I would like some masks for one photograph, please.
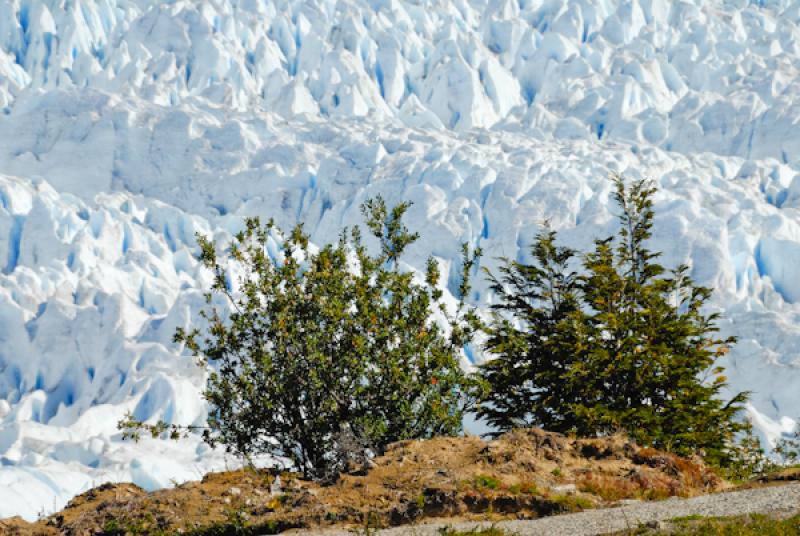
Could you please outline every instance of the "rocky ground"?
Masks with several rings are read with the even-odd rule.
[[[630,501],[623,505],[612,508],[593,510],[532,520],[513,520],[480,523],[463,521],[425,524],[384,530],[374,533],[380,536],[404,535],[419,536],[437,536],[447,531],[469,533],[484,528],[495,528],[499,533],[520,536],[593,536],[613,533],[626,534],[654,534],[669,533],[677,527],[683,526],[685,521],[715,517],[738,516],[756,513],[779,517],[797,514],[800,510],[800,483],[788,484],[720,493],[685,499],[673,498],[662,501]],[[352,533],[345,530],[322,530],[313,532],[314,536],[345,536]],[[796,531],[787,534],[800,534],[800,525]]]
[[[43,534],[269,534],[288,530],[335,529],[372,528],[402,526],[402,531],[410,530],[409,525],[438,519],[457,522],[525,520],[615,505],[631,500],[642,501],[639,508],[652,509],[655,517],[664,518],[677,503],[649,500],[696,496],[731,488],[698,459],[687,459],[637,446],[622,436],[593,440],[579,440],[535,429],[514,431],[490,442],[473,436],[394,443],[369,469],[341,476],[337,482],[324,486],[284,473],[277,478],[269,473],[244,470],[210,474],[201,480],[150,494],[132,484],[106,484],[76,497],[64,510],[32,524],[16,519],[0,522],[0,534]],[[618,517],[607,512],[575,518],[574,523],[593,526],[588,520]],[[758,490],[753,493],[776,494],[780,492]]]

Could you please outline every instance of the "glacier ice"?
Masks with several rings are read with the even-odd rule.
[[[540,224],[548,219],[568,245],[587,248],[592,237],[613,231],[615,222],[608,173],[651,177],[658,182],[656,247],[663,250],[665,264],[691,263],[696,280],[717,290],[713,306],[725,314],[721,330],[741,340],[725,361],[732,389],[753,391],[750,412],[761,434],[770,441],[789,431],[800,412],[800,124],[800,0],[663,0],[340,0],[336,2],[284,0],[3,0],[0,11],[0,491],[0,517],[20,514],[29,519],[62,506],[71,496],[105,480],[131,480],[147,488],[166,486],[233,462],[197,440],[122,442],[115,423],[125,414],[186,424],[203,422],[202,371],[170,341],[175,328],[196,320],[208,275],[195,263],[195,232],[223,238],[238,230],[243,216],[273,217],[283,227],[302,220],[317,244],[335,239],[342,226],[359,223],[359,201],[379,193],[390,201],[413,200],[408,223],[423,236],[410,252],[409,263],[420,268],[431,253],[449,267],[454,285],[460,240],[484,247],[483,265],[492,268],[500,255],[523,259]],[[491,302],[485,284],[477,284],[473,298],[481,306]]]

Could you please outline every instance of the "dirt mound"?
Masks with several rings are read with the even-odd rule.
[[[278,476],[247,470],[208,474],[202,481],[187,483],[172,489],[148,493],[131,484],[103,485],[73,499],[64,510],[32,526],[18,523],[13,527],[17,534],[229,534],[269,534],[291,529],[334,525],[385,526],[405,524],[432,517],[485,518],[531,518],[611,504],[623,499],[657,499],[672,496],[691,496],[722,489],[728,485],[698,461],[636,446],[622,436],[589,440],[578,440],[536,429],[512,431],[491,442],[476,437],[446,438],[395,443],[363,474],[343,474],[335,484],[324,486],[303,480],[287,472]]]

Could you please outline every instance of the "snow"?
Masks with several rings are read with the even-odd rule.
[[[240,229],[243,216],[273,217],[282,227],[303,221],[315,244],[335,240],[342,226],[360,223],[359,202],[380,193],[390,201],[413,200],[408,223],[423,236],[410,250],[409,264],[420,269],[429,253],[445,262],[454,289],[461,240],[484,247],[483,266],[496,267],[498,255],[527,260],[527,248],[544,219],[560,230],[565,244],[585,248],[616,225],[608,173],[652,177],[658,184],[656,246],[670,265],[688,261],[698,282],[716,289],[713,307],[723,312],[722,330],[741,339],[725,362],[732,390],[753,390],[750,412],[760,433],[771,442],[789,431],[800,409],[800,132],[800,2],[621,0],[588,1],[432,0],[426,1],[154,0],[6,0],[0,14],[0,515],[32,517],[62,507],[74,494],[107,480],[131,480],[151,490],[233,463],[195,438],[176,443],[149,439],[137,444],[122,441],[115,424],[129,410],[139,417],[187,424],[204,422],[203,373],[171,340],[176,327],[196,322],[208,276],[197,266],[195,233],[223,238]],[[475,303],[485,307],[492,299],[483,281],[476,285]]]

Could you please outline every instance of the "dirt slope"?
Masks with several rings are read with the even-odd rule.
[[[729,486],[700,462],[638,447],[622,436],[593,440],[578,440],[536,429],[512,431],[491,442],[476,437],[446,438],[395,443],[362,474],[345,474],[334,485],[322,486],[284,472],[276,482],[274,475],[245,470],[207,475],[202,481],[186,483],[175,488],[148,493],[131,484],[106,484],[76,497],[64,510],[32,525],[16,520],[0,521],[0,534],[171,534],[177,532],[199,534],[269,534],[291,529],[333,526],[396,526],[436,517],[467,519],[526,519],[614,504],[623,499],[661,499],[673,496],[687,497],[725,489]]]

